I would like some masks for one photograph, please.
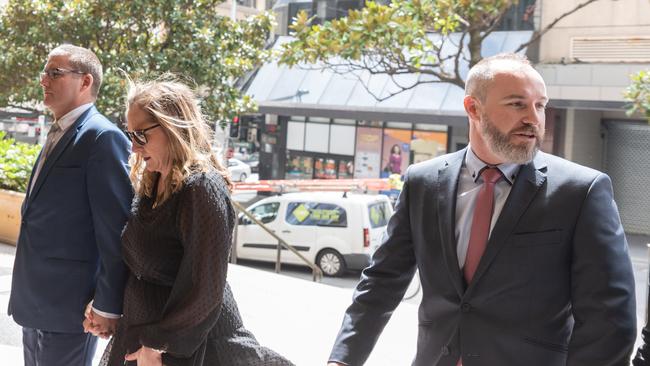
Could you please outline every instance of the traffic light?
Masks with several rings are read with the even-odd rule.
[[[234,116],[232,122],[230,126],[230,131],[229,136],[232,138],[239,138],[240,120],[239,116]]]

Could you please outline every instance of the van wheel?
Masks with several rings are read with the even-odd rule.
[[[341,276],[346,270],[346,266],[345,261],[341,254],[335,250],[329,249],[324,249],[318,254],[317,258],[316,263],[326,276],[335,277]]]
[[[245,182],[246,178],[247,178],[247,174],[245,173],[241,173],[239,179],[240,182]]]

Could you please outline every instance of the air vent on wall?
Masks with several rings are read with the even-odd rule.
[[[627,37],[575,37],[571,39],[571,57],[577,61],[590,62],[650,62],[650,37],[632,36]]]

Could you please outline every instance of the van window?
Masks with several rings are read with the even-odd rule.
[[[331,204],[312,202],[290,202],[287,207],[286,222],[292,225],[311,226],[342,227],[347,227],[347,215],[345,209],[335,204]]]
[[[257,206],[250,210],[253,216],[259,220],[264,224],[273,222],[277,216],[278,210],[280,203],[278,202],[271,202],[273,203],[268,203]],[[242,224],[248,224],[253,223],[244,215]]]
[[[370,224],[372,228],[376,228],[386,226],[389,220],[389,216],[388,203],[384,202],[378,202],[380,203],[375,203],[368,206],[369,212]]]

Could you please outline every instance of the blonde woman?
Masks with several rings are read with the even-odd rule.
[[[226,171],[212,153],[210,129],[203,117],[195,94],[185,85],[167,77],[158,81],[132,84],[127,97],[127,132],[133,143],[131,179],[136,193],[130,218],[122,234],[122,248],[125,262],[130,271],[124,294],[124,315],[102,361],[102,365],[194,365],[275,365],[293,365],[274,352],[259,345],[252,334],[244,328],[237,306],[226,280],[227,264],[235,218],[230,199],[231,182]],[[93,331],[91,319],[87,319],[88,331]]]

